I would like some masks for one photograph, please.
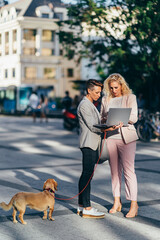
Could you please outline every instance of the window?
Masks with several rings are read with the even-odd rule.
[[[42,41],[51,41],[49,42],[54,41],[54,31],[50,30],[43,30],[42,33]]]
[[[73,77],[74,76],[74,72],[72,68],[68,68],[70,69],[67,69],[67,76],[69,77]]]
[[[49,18],[49,14],[46,13],[42,13],[42,18]]]
[[[8,69],[5,69],[5,78],[8,78]]]
[[[5,91],[1,90],[0,93],[0,99],[4,99],[5,95]]]
[[[24,29],[24,40],[26,40],[35,41],[36,33],[36,29]]]
[[[0,33],[0,57],[2,54],[2,35]]]
[[[26,55],[35,55],[36,51],[36,49],[34,48],[23,48],[23,54]]]
[[[55,78],[56,74],[56,72],[55,68],[44,68],[44,78],[47,79],[51,79]]]
[[[5,95],[6,99],[11,100],[15,100],[15,89],[7,89],[6,92],[6,97]]]
[[[13,54],[16,54],[17,52],[17,44],[16,46],[17,42],[17,30],[13,30],[13,43],[12,41],[13,45]]]
[[[14,79],[16,75],[16,71],[14,67],[12,70],[12,76]]]
[[[13,42],[16,42],[17,40],[17,30],[13,30]]]
[[[55,13],[55,18],[58,18],[59,20],[63,20],[63,13]]]
[[[25,78],[31,79],[32,78],[36,78],[37,76],[36,67],[25,67]]]
[[[50,56],[54,55],[54,49],[44,48],[40,50],[42,51],[41,52],[42,56]]]
[[[9,32],[5,32],[5,55],[8,55],[9,53]]]
[[[43,18],[53,18],[53,10],[54,8],[52,3],[47,3],[45,2],[47,1],[43,0],[44,5],[43,5],[36,7],[35,12],[38,17]]]
[[[60,56],[63,56],[63,49],[60,49]]]

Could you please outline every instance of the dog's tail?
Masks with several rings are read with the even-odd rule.
[[[13,198],[12,198],[9,203],[9,204],[4,203],[6,202],[2,202],[0,203],[0,207],[4,209],[6,211],[8,211],[12,208],[13,204]]]

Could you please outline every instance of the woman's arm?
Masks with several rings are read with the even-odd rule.
[[[129,95],[128,98],[127,107],[132,108],[129,120],[129,124],[133,124],[137,122],[138,118],[138,112],[137,103],[136,96],[133,94]]]
[[[102,129],[102,132],[106,132],[115,130],[119,128],[123,127],[123,123],[121,121],[119,125],[115,125],[106,129]]]

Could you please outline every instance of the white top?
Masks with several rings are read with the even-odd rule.
[[[122,106],[122,102],[123,96],[119,97],[111,98],[108,105],[107,109],[107,113],[108,112],[110,108],[121,108]],[[111,131],[107,132],[107,138],[118,139],[122,139],[121,132],[120,134],[120,129],[118,129]]]
[[[119,97],[112,98],[110,99],[107,111],[110,109],[108,108],[121,108],[122,106],[122,102],[123,96]]]
[[[120,129],[120,133],[121,131],[123,141],[127,144],[131,142],[136,141],[138,138],[138,134],[137,136],[136,130],[134,126],[135,125],[133,125],[135,123],[137,122],[138,118],[137,104],[136,97],[134,94],[125,94],[127,95],[123,95],[122,100],[122,108],[132,108],[129,120],[129,122],[130,120],[133,124],[131,124],[128,124],[128,127],[123,127]],[[110,100],[110,99],[105,96],[102,99],[101,109],[100,114],[101,114],[101,118],[106,118],[107,116],[107,110]]]
[[[32,107],[30,108],[36,109],[38,105],[39,101],[39,99],[37,95],[33,93],[33,95],[32,93],[29,99],[29,105]]]

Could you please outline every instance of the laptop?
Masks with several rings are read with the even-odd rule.
[[[127,126],[128,124],[129,119],[131,111],[131,108],[110,108],[108,112],[107,120],[106,124],[97,124],[93,126],[101,129],[108,128],[115,125],[119,125],[120,122],[123,122],[123,126]]]

